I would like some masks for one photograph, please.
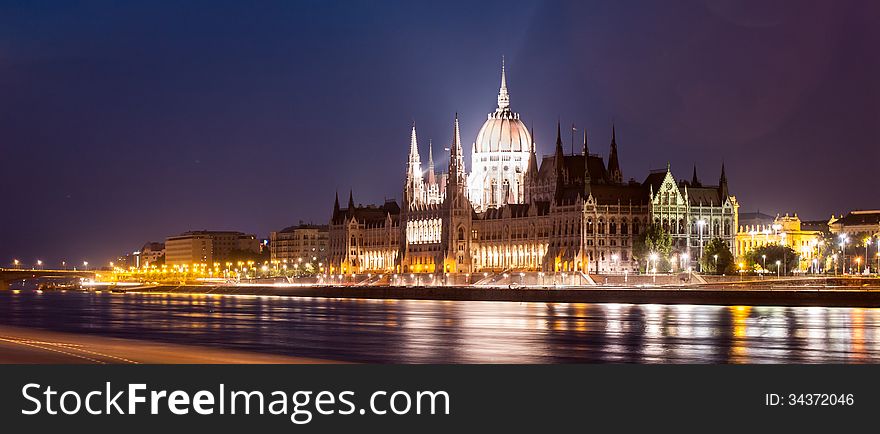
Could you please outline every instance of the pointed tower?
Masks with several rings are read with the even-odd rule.
[[[424,198],[424,188],[419,154],[417,144],[417,140],[415,123],[412,123],[411,138],[410,148],[406,172],[406,182],[404,190],[404,202],[406,206],[412,206],[422,202]]]
[[[720,198],[723,202],[729,196],[728,185],[727,177],[726,176],[724,163],[722,163],[721,173],[719,182]]]
[[[691,184],[692,187],[700,187],[701,185],[698,178],[696,165],[694,164],[692,177]]]
[[[611,147],[608,166],[609,177],[612,183],[621,184],[623,179],[619,164],[617,144],[616,143],[616,130],[614,124],[612,124],[612,134]]]
[[[583,146],[582,150],[584,161],[584,201],[588,198],[591,192],[591,176],[589,168],[589,158],[588,135],[585,127],[584,132]]]
[[[565,173],[564,175],[564,155],[561,136],[561,124],[559,120],[557,123],[557,134],[555,150],[556,187],[556,199],[558,204],[560,202],[562,195],[562,187],[564,184]]]
[[[355,206],[353,198],[353,192],[351,189],[350,192],[347,211],[347,215],[350,217],[354,216]]]
[[[582,152],[585,157],[590,155],[589,154],[588,139],[587,130],[588,129],[584,128],[584,136],[583,143]]]
[[[441,208],[446,215],[441,219],[442,224],[441,233],[441,245],[444,252],[442,271],[447,273],[470,272],[471,260],[470,256],[471,224],[474,210],[467,196],[467,180],[465,175],[458,117],[456,112],[454,124],[453,141],[450,147],[450,154],[445,197]]]
[[[335,199],[333,211],[332,218],[331,220],[335,222],[337,220],[340,210],[338,195],[338,191],[336,191],[335,195]]]
[[[532,140],[531,141],[530,151],[527,169],[524,178],[524,202],[529,203],[533,202],[534,196],[532,193],[536,183],[538,172],[538,168],[536,150],[536,145],[534,137],[534,130],[532,127],[531,136]]]
[[[557,166],[561,165],[562,158],[564,155],[562,144],[561,133],[561,124],[559,120],[557,122],[557,136],[556,141],[555,154],[557,158]]]
[[[429,156],[428,165],[427,182],[430,186],[436,184],[435,166],[434,166],[432,146],[432,142],[433,141],[429,140]]]
[[[456,112],[454,121],[453,142],[451,147],[450,145],[450,156],[447,185],[447,191],[449,191],[449,187],[457,186],[466,187],[466,182],[464,170],[463,153],[461,143],[458,116]]]
[[[497,111],[505,111],[510,109],[510,99],[507,86],[506,79],[506,73],[505,66],[504,57],[502,57],[501,82],[498,97],[498,107]]]

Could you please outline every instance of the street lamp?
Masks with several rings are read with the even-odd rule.
[[[762,254],[763,265],[762,268],[763,268],[762,273],[762,280],[764,276],[767,270],[766,267],[766,254]]]
[[[777,269],[777,276],[778,278],[781,277],[780,270],[781,265],[781,261],[779,260],[776,261]]]
[[[703,246],[703,228],[706,224],[706,220],[701,219],[697,221],[697,222],[699,230],[699,236],[700,250],[699,254],[700,266],[700,272],[703,272],[702,268]]]
[[[865,239],[865,253],[866,265],[866,269],[869,268],[869,262],[868,249],[872,242],[871,238],[870,237]]]
[[[84,261],[83,264],[85,270],[88,270],[88,261]]]
[[[15,259],[13,260],[14,268],[18,268],[19,264],[20,263],[18,259]]]
[[[840,241],[840,245],[842,254],[842,273],[846,275],[846,253],[845,248],[848,238],[846,234],[841,234],[839,237]]]
[[[718,274],[718,254],[714,254],[713,257],[714,257],[715,273]]]

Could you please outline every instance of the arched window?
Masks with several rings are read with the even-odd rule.
[[[614,235],[617,233],[617,224],[615,219],[611,219],[610,223],[609,224],[609,234]]]
[[[628,224],[626,219],[623,219],[621,223],[621,234],[624,235],[628,235]]]

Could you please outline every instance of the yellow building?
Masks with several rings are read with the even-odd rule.
[[[787,245],[799,254],[799,264],[798,269],[802,271],[807,269],[811,266],[813,259],[818,257],[819,250],[823,242],[822,232],[817,230],[802,230],[801,221],[797,215],[790,216],[787,213],[784,217],[777,215],[772,224],[760,225],[746,225],[740,226],[736,236],[736,252],[742,256],[755,249],[768,245]]]

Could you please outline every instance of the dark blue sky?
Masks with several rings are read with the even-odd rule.
[[[556,119],[590,129],[592,151],[607,153],[612,118],[616,123],[624,177],[643,180],[649,170],[671,164],[676,177],[689,177],[695,162],[704,181],[716,181],[723,160],[742,211],[797,212],[804,218],[823,218],[855,208],[880,208],[880,4],[873,2],[672,1],[620,2],[227,2],[22,2],[0,4],[0,259],[4,266],[13,258],[102,262],[150,241],[191,229],[235,229],[264,235],[300,220],[326,222],[336,189],[344,200],[352,187],[358,203],[369,203],[400,195],[411,122],[415,118],[423,151],[432,137],[438,150],[450,141],[453,113],[459,112],[467,151],[485,117],[495,107],[501,55],[506,55],[512,107],[535,129],[540,153],[552,152]]]

